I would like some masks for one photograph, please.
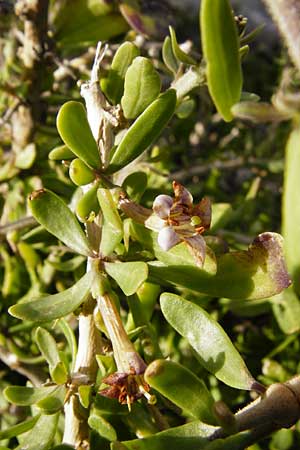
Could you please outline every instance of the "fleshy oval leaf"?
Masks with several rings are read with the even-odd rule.
[[[142,262],[135,262],[113,263],[106,262],[104,264],[106,272],[116,281],[124,293],[124,294],[128,296],[133,295],[147,278],[148,276],[148,267],[146,263]]]
[[[158,96],[160,92],[161,84],[160,78],[152,63],[148,58],[142,57],[136,57],[126,72],[124,86],[124,93],[121,102],[125,117],[129,119],[133,119],[140,115]]]
[[[100,247],[100,251],[103,256],[107,256],[114,251],[115,247],[120,243],[123,237],[123,225],[116,207],[113,197],[111,193],[108,189],[99,188],[97,192],[98,200],[100,205],[104,220],[102,231],[101,242]]]
[[[194,418],[210,424],[216,424],[216,420],[212,412],[214,401],[204,382],[188,369],[181,365],[172,361],[160,359],[152,362],[147,368],[144,375],[146,381],[149,385],[171,401],[182,409],[185,413]]]
[[[173,27],[169,26],[169,30],[171,39],[171,43],[173,52],[176,57],[180,62],[191,65],[196,65],[197,63],[193,58],[182,50],[181,49],[178,44],[175,31]]]
[[[230,108],[240,100],[242,85],[242,74],[237,31],[232,11],[231,6],[228,0],[202,0],[201,5],[200,23],[203,53],[207,64],[207,81],[210,94],[218,111],[226,121],[230,121],[234,118]]]
[[[86,300],[89,294],[92,283],[93,276],[91,271],[85,274],[80,280],[71,287],[62,292],[32,300],[32,301],[21,303],[14,305],[9,309],[9,313],[13,316],[23,320],[26,320],[36,322],[48,322],[59,318],[64,317],[72,312],[77,308]]]
[[[49,450],[53,442],[56,432],[60,413],[49,415],[41,415],[40,417],[34,426],[26,436],[25,441],[15,448],[15,450],[24,450],[26,447],[26,450]]]
[[[55,383],[59,384],[63,384],[67,381],[68,375],[67,371],[62,361],[61,361],[59,353],[56,342],[52,335],[45,329],[39,326],[36,331],[35,338],[37,344],[42,354],[48,363],[51,377]]]
[[[129,42],[124,42],[118,49],[112,61],[111,67],[109,71],[108,76],[103,86],[103,90],[108,99],[114,104],[119,103],[123,94],[124,90],[124,85],[125,75],[129,66],[130,66],[133,60],[140,54],[139,50],[133,43]]]
[[[148,180],[147,176],[145,172],[134,172],[132,173],[126,177],[122,184],[122,188],[125,189],[126,192],[131,199],[136,202],[139,202],[147,187],[147,180]]]
[[[77,158],[75,158],[71,163],[69,169],[69,174],[70,178],[73,182],[75,184],[78,186],[82,186],[91,183],[95,178],[95,174],[81,159]]]
[[[152,102],[147,108],[136,120],[122,139],[113,156],[107,171],[111,173],[115,172],[128,164],[140,155],[151,144],[155,141],[168,123],[175,111],[177,98],[175,90],[169,89]]]
[[[167,36],[164,41],[162,49],[162,57],[165,64],[170,71],[171,71],[175,76],[177,72],[179,67],[179,63],[173,51],[172,46],[171,37]]]
[[[25,421],[24,421],[0,431],[0,441],[4,440],[5,439],[10,439],[13,437],[17,436],[26,432],[33,428],[40,416],[39,414],[31,418]]]
[[[52,394],[57,390],[57,386],[30,387],[27,386],[8,386],[3,392],[5,397],[8,401],[17,405],[23,406],[27,406],[32,405],[37,403],[48,396]]]
[[[97,144],[94,138],[88,122],[85,108],[80,102],[74,101],[69,101],[60,108],[57,118],[57,129],[62,139],[72,152],[89,166],[95,169],[99,169],[101,165],[100,155]]]
[[[294,283],[294,288],[297,293],[300,294],[300,282],[299,278],[300,270],[300,250],[298,244],[300,237],[300,207],[298,198],[300,162],[300,125],[291,132],[285,150],[285,161],[284,184],[283,191],[282,215],[283,219],[282,230],[285,244],[285,255],[288,268],[291,273]]]
[[[176,295],[168,293],[165,293],[160,296],[161,309],[164,316],[173,328],[181,335],[187,339],[190,344],[197,353],[201,362],[206,369],[226,384],[237,389],[241,389],[250,390],[255,381],[249,372],[242,358],[223,329],[207,312],[197,305],[182,298]]]
[[[76,214],[80,221],[84,222],[92,222],[97,215],[99,211],[100,207],[97,198],[97,190],[99,186],[99,182],[97,180],[82,196],[78,201],[76,205]]]
[[[236,103],[232,106],[231,111],[234,117],[245,120],[251,121],[255,123],[278,122],[286,120],[290,120],[291,116],[283,113],[278,110],[271,104],[266,102],[248,101],[244,101]]]
[[[192,450],[205,448],[209,443],[213,435],[218,428],[210,425],[205,424],[199,421],[194,421],[184,425],[167,429],[152,436],[146,437],[142,439],[137,439],[125,441],[122,442],[126,449],[135,450],[163,450],[175,448],[182,450]],[[111,447],[112,450],[119,450],[118,446],[113,443]]]
[[[32,193],[29,198],[29,206],[32,214],[39,223],[45,227],[45,229],[55,236],[66,245],[78,253],[87,256],[91,256],[93,252],[87,239],[75,216],[63,200],[58,196],[52,192],[46,189],[41,189]]]
[[[49,152],[48,158],[55,161],[68,160],[72,159],[76,156],[75,155],[66,145],[61,145],[57,147],[56,147]]]
[[[89,425],[91,429],[95,430],[100,436],[111,442],[116,441],[117,439],[117,435],[115,430],[113,426],[104,418],[100,415],[93,411],[92,411],[89,417],[88,421],[88,425]]]
[[[181,263],[169,264],[166,261],[164,264],[153,262],[148,263],[150,275],[150,278],[157,282],[164,284],[167,282],[213,296],[235,299],[251,299],[255,300],[263,298],[267,298],[279,293],[290,285],[291,281],[286,268],[283,252],[283,240],[281,236],[275,233],[263,233],[254,240],[247,251],[243,251],[231,252],[220,255],[217,259],[217,270],[216,274],[212,274],[193,266]]]

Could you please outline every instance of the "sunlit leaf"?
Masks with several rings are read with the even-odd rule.
[[[26,436],[25,442],[19,445],[15,450],[49,450],[54,439],[58,423],[59,413],[51,415],[41,415],[34,427],[30,430]]]
[[[47,231],[48,231],[59,239],[72,249],[77,252],[86,256],[92,255],[92,251],[89,243],[83,231],[74,215],[63,200],[58,196],[52,192],[46,189],[41,189],[32,193],[29,199],[29,206],[33,215],[39,223],[45,227]]]
[[[23,406],[32,405],[37,403],[44,398],[54,393],[58,388],[56,385],[52,386],[35,387],[19,386],[8,386],[4,391],[4,396],[8,401],[17,405]]]
[[[140,54],[139,50],[133,43],[129,42],[125,42],[121,45],[120,45],[112,61],[111,67],[108,73],[108,77],[105,81],[104,91],[109,100],[114,104],[119,103],[123,94],[124,90],[124,85],[125,75],[128,68],[131,64],[134,59]]]
[[[145,380],[150,386],[170,400],[179,407],[183,409],[184,413],[189,415],[206,423],[212,424],[216,424],[216,420],[212,412],[214,400],[203,381],[201,380],[189,370],[183,366],[175,362],[166,360],[155,360],[147,368],[145,374]]]
[[[41,415],[37,415],[33,417],[23,422],[22,422],[0,431],[0,441],[5,439],[9,439],[11,438],[19,435],[30,430],[36,423],[40,416]]]
[[[163,293],[160,298],[161,308],[165,318],[175,329],[180,334],[186,338],[199,356],[199,359],[205,368],[226,384],[237,389],[245,389],[250,390],[253,384],[254,380],[247,368],[242,358],[223,329],[207,312],[197,305],[173,294]]]
[[[116,281],[124,293],[128,296],[134,294],[137,290],[148,277],[148,268],[146,263],[142,262],[136,262],[112,263],[106,262],[104,264],[106,272]]]
[[[196,61],[189,55],[183,51],[182,51],[177,42],[176,34],[174,29],[170,25],[169,30],[170,32],[172,49],[174,54],[179,61],[186,64],[195,65]]]
[[[231,121],[233,117],[231,110],[232,106],[239,101],[241,95],[242,83],[242,76],[237,30],[229,0],[202,0],[201,7],[200,21],[202,46],[207,65],[207,80],[209,91],[217,109],[223,117],[225,121]]]
[[[123,235],[123,225],[118,212],[113,198],[111,192],[107,189],[99,188],[97,194],[103,216],[104,221],[102,231],[102,235],[100,247],[100,251],[103,256],[106,256],[113,252],[116,246],[121,242]]]
[[[13,306],[9,309],[9,313],[15,317],[23,320],[27,320],[37,322],[46,322],[63,317],[64,317],[72,312],[77,308],[85,301],[89,294],[92,283],[93,276],[92,272],[87,272],[80,280],[71,287],[60,293],[47,296],[31,301],[24,303],[20,303]]]
[[[60,358],[59,352],[55,340],[51,334],[45,329],[39,326],[36,331],[35,339],[38,346],[42,354],[48,363],[49,364],[50,374],[54,382],[58,384],[64,384],[67,380],[68,375],[65,367],[63,363]]]
[[[150,276],[154,280],[163,284],[166,282],[192,289],[202,293],[217,297],[223,297],[241,299],[255,299],[266,298],[279,293],[290,285],[290,279],[287,272],[283,255],[282,243],[282,237],[275,233],[263,233],[254,240],[247,251],[231,252],[220,255],[217,259],[217,273],[214,275],[195,267],[182,264],[178,265],[169,265],[161,263],[153,262],[148,263]]]
[[[110,163],[108,170],[111,173],[116,171],[128,164],[140,155],[151,144],[155,141],[168,123],[174,113],[176,106],[176,94],[173,89],[169,89],[161,95],[149,105],[143,113],[138,117],[122,139],[115,152]]]
[[[288,270],[290,271],[294,284],[294,288],[297,293],[300,294],[300,249],[298,245],[300,241],[300,207],[298,195],[298,192],[300,184],[300,179],[299,175],[300,171],[300,127],[296,127],[290,134],[286,147],[286,152],[284,178],[282,213],[282,232],[284,239],[285,247],[285,254]]]
[[[124,93],[121,102],[125,117],[129,119],[133,119],[140,115],[157,97],[159,94],[161,86],[160,78],[152,63],[148,58],[142,57],[136,57],[127,71],[125,76]]]
[[[97,169],[101,166],[100,156],[97,144],[94,138],[87,119],[87,114],[83,105],[79,102],[73,101],[69,101],[60,108],[57,118],[57,129],[63,141],[74,154],[92,168]]]
[[[168,450],[173,448],[177,448],[181,450],[192,450],[205,448],[205,445],[210,442],[210,437],[213,435],[217,428],[198,421],[191,422],[184,425],[172,428],[142,439],[136,439],[128,441],[123,441],[122,443],[127,449],[134,450]],[[112,444],[112,450],[118,450],[118,447]]]
[[[172,47],[171,38],[167,36],[164,41],[162,50],[162,54],[163,60],[168,69],[169,69],[175,76],[177,72],[179,67],[179,63],[175,55],[174,54]]]
[[[125,190],[128,195],[130,199],[136,202],[139,202],[145,191],[147,187],[147,176],[145,172],[134,172],[132,173],[126,177],[122,184],[122,188],[125,189]]]
[[[111,424],[104,418],[100,415],[92,411],[89,417],[88,422],[89,426],[94,430],[101,436],[111,442],[117,440],[117,435],[115,430]]]

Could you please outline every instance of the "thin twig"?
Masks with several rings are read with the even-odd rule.
[[[25,217],[16,221],[8,223],[4,225],[0,226],[0,235],[5,235],[10,232],[20,230],[27,227],[31,227],[38,224],[35,218],[31,216],[28,217]]]

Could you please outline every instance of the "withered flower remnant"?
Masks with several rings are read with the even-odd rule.
[[[118,400],[120,404],[127,404],[129,410],[131,404],[144,396],[151,402],[151,397],[152,397],[149,393],[150,387],[144,380],[142,375],[136,375],[134,369],[130,373],[126,373],[116,372],[109,375],[102,380],[102,381],[110,387],[99,390],[99,394],[106,397],[113,398]]]

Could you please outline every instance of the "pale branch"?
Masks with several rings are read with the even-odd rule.
[[[7,350],[4,346],[0,345],[0,360],[7,366],[12,370],[17,372],[30,380],[34,386],[40,386],[46,382],[46,375],[43,371],[42,366],[34,366],[21,362],[16,355]]]
[[[27,84],[27,92],[24,104],[20,105],[14,112],[11,117],[12,135],[12,148],[16,152],[26,148],[30,144],[34,142],[34,136],[36,128],[36,124],[40,119],[42,112],[41,96],[44,79],[47,68],[45,62],[45,51],[47,46],[48,16],[48,12],[49,0],[18,0],[15,6],[15,13],[23,23],[24,31],[22,41],[23,45],[19,50],[19,56],[22,60],[25,70],[23,82]]]
[[[265,4],[269,10],[274,20],[277,24],[280,31],[287,45],[291,58],[295,65],[300,72],[300,4],[298,0],[263,0]]]

